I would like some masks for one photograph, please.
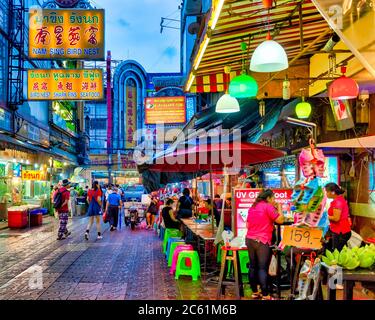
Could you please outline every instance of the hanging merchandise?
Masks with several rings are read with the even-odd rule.
[[[342,66],[341,68],[342,76],[339,78],[333,81],[331,85],[329,87],[329,95],[330,99],[335,100],[340,100],[353,99],[358,97],[359,93],[359,87],[356,81],[352,79],[345,76],[346,71],[346,67]]]
[[[283,82],[283,100],[289,100],[291,95],[290,88],[290,82],[287,76],[286,76],[284,81]]]
[[[245,65],[246,61],[245,56],[246,50],[247,48],[246,43],[242,42],[241,45],[241,49],[243,53],[242,66],[242,70],[241,74],[233,79],[232,80],[229,85],[229,93],[232,97],[237,98],[247,98],[256,97],[258,90],[258,85],[255,79],[246,73],[246,69]]]
[[[295,222],[296,225],[306,225],[310,227],[320,227],[323,229],[324,233],[328,231],[329,223],[325,209],[327,198],[324,188],[323,180],[325,168],[325,157],[322,151],[315,148],[314,141],[311,139],[309,140],[310,148],[302,149],[299,159],[299,163],[303,173],[303,176],[295,185],[292,196],[292,211],[294,212]]]

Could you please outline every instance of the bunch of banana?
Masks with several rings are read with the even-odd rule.
[[[375,263],[375,245],[371,244],[363,247],[355,247],[350,249],[345,246],[340,253],[336,248],[333,252],[326,250],[325,254],[326,255],[322,257],[322,261],[326,264],[330,266],[339,266],[349,270],[353,270],[359,267],[364,268],[371,268]]]

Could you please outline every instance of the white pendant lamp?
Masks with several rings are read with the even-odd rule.
[[[217,102],[215,111],[218,113],[232,113],[240,111],[240,107],[238,102],[236,98],[230,96],[229,94],[225,93],[224,95],[220,97],[220,98]]]
[[[256,72],[276,72],[284,70],[288,68],[288,58],[286,53],[283,47],[278,43],[272,39],[270,33],[267,34],[266,40],[259,45],[255,50],[252,56],[250,64],[250,70]]]

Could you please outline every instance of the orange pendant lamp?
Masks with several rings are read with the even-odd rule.
[[[359,93],[359,87],[357,83],[354,79],[349,78],[345,76],[346,71],[346,67],[342,66],[344,67],[341,67],[342,76],[339,78],[333,81],[329,88],[329,95],[330,99],[335,100],[340,100],[353,99],[358,97]]]

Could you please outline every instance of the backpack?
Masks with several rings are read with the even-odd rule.
[[[53,207],[56,209],[62,208],[61,207],[63,203],[63,199],[62,198],[63,192],[60,192],[60,190],[54,195],[53,202]]]

